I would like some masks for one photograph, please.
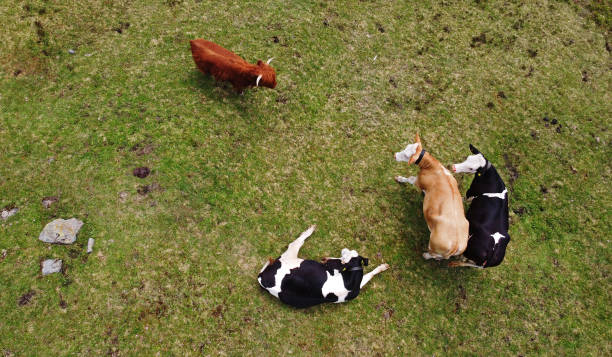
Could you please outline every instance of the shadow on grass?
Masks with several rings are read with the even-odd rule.
[[[217,82],[212,76],[204,74],[196,69],[192,69],[180,83],[187,88],[192,88],[199,93],[206,96],[206,98],[214,102],[232,105],[236,111],[240,112],[244,120],[248,122],[252,122],[252,118],[259,118],[261,113],[255,112],[259,106],[252,104],[253,96],[251,92],[255,89],[246,88],[242,94],[237,93],[229,82]]]
[[[448,263],[459,258],[455,257],[448,260],[425,260],[421,254],[427,250],[430,233],[423,215],[423,193],[419,193],[417,189],[409,185],[403,186],[397,189],[387,191],[385,199],[391,202],[399,222],[402,226],[399,230],[401,234],[401,238],[405,246],[402,250],[404,262],[397,266],[412,271],[442,290],[446,290],[451,295],[455,295],[462,283],[482,272],[480,270],[471,268],[449,268]]]

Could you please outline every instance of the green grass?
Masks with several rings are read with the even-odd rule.
[[[0,298],[0,351],[6,355],[242,355],[380,355],[612,355],[610,237],[612,216],[610,123],[612,110],[610,56],[606,49],[606,11],[598,23],[568,2],[330,1],[78,1],[9,1],[1,4],[0,79],[0,207],[15,204],[21,211],[0,224]],[[445,263],[422,260],[429,234],[422,213],[422,195],[411,187],[398,187],[392,176],[417,172],[394,161],[391,154],[409,143],[418,131],[426,148],[445,165],[465,160],[472,142],[495,164],[510,189],[512,239],[502,266],[482,271],[447,268]],[[354,302],[297,310],[287,308],[257,286],[256,275],[268,257],[277,255],[310,224],[319,226],[302,250],[302,257],[336,256],[342,247],[355,248],[373,264],[390,263],[391,269],[376,277]],[[276,90],[256,89],[238,97],[227,84],[217,84],[194,69],[187,40],[200,37],[215,41],[252,61],[274,56],[278,83]],[[36,240],[44,225],[56,217],[81,219],[86,222],[73,246],[49,246]],[[50,257],[64,259],[65,273],[41,277],[39,260]],[[153,173],[143,180],[133,176],[132,168],[147,165]],[[57,194],[61,201],[50,209],[42,208],[42,197]],[[97,241],[91,256],[84,252],[89,237]],[[546,126],[543,117],[556,118],[563,126]],[[137,192],[140,186],[157,184],[146,196]],[[18,305],[21,295],[34,292],[29,304]],[[457,176],[464,193],[472,178]]]

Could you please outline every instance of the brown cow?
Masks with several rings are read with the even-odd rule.
[[[244,88],[261,85],[273,89],[276,85],[276,76],[275,71],[269,64],[272,59],[271,57],[266,63],[260,60],[254,65],[247,62],[242,58],[234,53],[212,42],[202,39],[190,40],[192,55],[194,60],[198,68],[205,74],[211,74],[218,81],[229,81],[238,93],[242,92]]]

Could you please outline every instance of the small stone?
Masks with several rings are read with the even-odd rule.
[[[39,235],[39,240],[47,243],[62,244],[71,244],[76,241],[76,237],[83,224],[83,222],[75,218],[72,218],[67,220],[61,219],[57,219],[47,224]]]
[[[600,143],[600,137],[597,137],[595,138],[598,143]]]
[[[47,159],[48,163],[53,163],[55,160],[55,158],[53,157],[51,157]]]
[[[42,199],[42,204],[46,209],[50,208],[53,204],[59,201],[59,198],[56,196],[47,196]]]
[[[77,52],[73,49],[69,49],[68,52],[69,54],[73,55]]]
[[[0,252],[0,256],[2,259],[6,258],[7,254],[7,250],[5,249],[4,249]]]
[[[87,252],[88,254],[92,252],[93,250],[94,241],[96,241],[92,238],[90,238],[88,239]]]
[[[60,272],[62,267],[62,260],[58,259],[48,259],[42,262],[42,274],[43,276],[54,273]]]
[[[19,209],[17,207],[7,208],[9,207],[5,208],[0,212],[0,217],[4,220],[6,220],[17,213]]]

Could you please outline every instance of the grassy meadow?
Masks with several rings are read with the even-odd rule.
[[[17,206],[18,214],[0,222],[0,354],[5,356],[264,355],[612,355],[611,241],[612,223],[611,165],[612,81],[610,6],[604,1],[359,1],[57,0],[1,1],[0,5],[0,208]],[[447,268],[447,262],[423,261],[429,235],[422,213],[422,194],[413,187],[395,184],[394,175],[415,175],[416,169],[394,161],[392,154],[411,142],[418,131],[426,149],[446,165],[465,160],[471,142],[493,162],[509,189],[512,238],[503,264],[487,270]],[[266,259],[277,255],[311,223],[318,228],[301,250],[301,258],[336,256],[346,246],[371,259],[369,269],[386,262],[392,268],[374,278],[355,301],[295,311],[260,289],[255,278]],[[275,90],[257,88],[236,96],[228,83],[218,83],[196,70],[187,42],[196,37],[214,41],[253,62],[272,57],[278,83]],[[74,245],[53,247],[36,239],[45,225],[53,219],[75,217],[85,222]],[[64,260],[64,272],[42,277],[39,263],[50,257]],[[152,173],[144,179],[133,176],[133,168],[147,165]],[[57,196],[59,201],[47,209],[40,202],[45,196]],[[464,194],[472,177],[455,175]],[[88,238],[96,239],[93,254],[85,253]]]

